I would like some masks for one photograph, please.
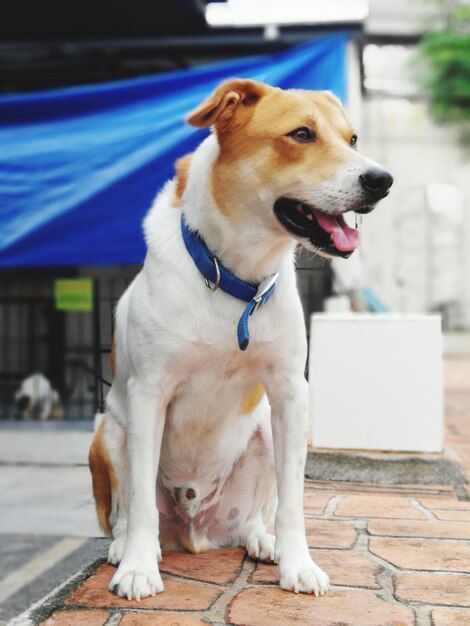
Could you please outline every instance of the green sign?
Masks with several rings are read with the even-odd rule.
[[[56,309],[64,311],[75,312],[91,312],[93,309],[93,281],[89,278],[80,278],[78,279],[61,279],[55,281],[55,301]]]

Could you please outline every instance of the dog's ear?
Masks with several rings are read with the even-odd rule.
[[[250,118],[255,105],[267,90],[265,85],[251,80],[233,79],[223,83],[198,107],[188,115],[187,120],[189,124],[201,128],[214,125],[218,133],[242,127]]]

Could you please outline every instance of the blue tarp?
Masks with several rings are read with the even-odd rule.
[[[157,191],[174,172],[173,165],[177,158],[193,150],[207,133],[184,124],[184,116],[204,99],[221,80],[231,77],[246,77],[287,88],[330,89],[345,100],[345,58],[346,34],[323,37],[283,52],[227,61],[151,77],[0,98],[0,267],[59,265],[129,264],[142,262],[145,252],[141,223]]]

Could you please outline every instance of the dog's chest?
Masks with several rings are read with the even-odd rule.
[[[224,350],[207,344],[194,345],[183,351],[173,360],[169,367],[172,376],[178,381],[170,405],[170,414],[174,417],[182,413],[187,416],[187,420],[213,417],[218,418],[220,414],[229,414],[238,411],[246,395],[255,386],[261,385],[271,362],[263,349],[254,345],[249,354],[233,349]]]
[[[262,380],[267,361],[254,346],[251,355],[211,348],[206,346],[194,346],[172,362],[170,372],[179,380],[167,409],[165,432],[162,450],[162,462],[169,468],[174,481],[183,481],[203,465],[207,467],[230,465],[247,443],[257,426],[269,411],[262,384]],[[201,458],[205,459],[205,463],[201,465]],[[207,463],[209,456],[212,463]]]

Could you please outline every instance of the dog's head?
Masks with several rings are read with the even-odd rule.
[[[214,126],[221,152],[212,170],[212,186],[214,198],[221,211],[233,219],[243,219],[256,206],[258,220],[278,234],[289,234],[307,247],[328,256],[348,257],[358,245],[359,235],[357,230],[347,225],[342,214],[347,212],[368,213],[387,195],[393,180],[389,173],[357,152],[357,138],[338,99],[331,92],[319,91],[283,90],[249,80],[234,79],[223,84],[188,117],[188,122],[198,127]]]
[[[15,414],[16,418],[24,419],[32,416],[32,399],[29,395],[23,394],[19,391],[15,395],[15,404],[16,410]]]
[[[21,413],[25,413],[31,409],[31,397],[27,395],[21,395],[16,398],[16,407],[18,412]]]

